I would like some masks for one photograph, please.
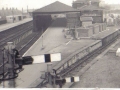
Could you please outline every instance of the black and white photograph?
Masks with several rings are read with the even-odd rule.
[[[8,88],[28,89],[40,89],[61,90],[59,89],[68,90],[70,89],[75,90],[120,90],[120,0],[0,0],[0,89]]]

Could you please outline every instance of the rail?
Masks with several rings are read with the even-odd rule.
[[[10,42],[12,41],[12,42],[14,42],[15,45],[22,41],[23,39],[25,39],[27,36],[29,36],[30,34],[32,34],[32,25],[26,27],[26,26],[24,26],[19,28],[19,27],[17,28],[15,27],[18,30],[18,32],[14,34],[11,34],[9,37],[6,37],[4,39],[1,39],[0,43],[1,42],[0,46],[2,50],[2,48],[6,44],[6,42],[9,42],[10,41]],[[0,65],[0,68],[2,70],[4,68],[3,65],[6,65],[8,61],[4,61],[5,62]],[[9,73],[6,71],[3,73],[4,75],[6,77],[7,74]],[[0,78],[2,78],[2,74]],[[16,39],[16,38],[18,38]],[[19,29],[19,30],[18,29]],[[21,29],[22,29],[22,30]],[[1,82],[0,83],[1,83]]]
[[[99,50],[96,50],[92,52],[88,55],[80,59],[76,60],[76,58],[73,58],[73,61],[71,61],[69,60],[62,65],[58,68],[57,69],[58,74],[59,74],[63,77],[64,77],[69,74],[70,74],[70,72],[74,70],[76,67],[77,69],[79,65],[83,64],[83,63],[88,61],[88,59],[93,58],[91,60],[97,56],[103,51],[107,48],[113,43],[115,42],[117,38],[120,38],[120,35],[118,35],[110,41],[105,45],[100,47]],[[58,71],[59,71],[59,72],[58,73]],[[46,83],[45,82],[45,84],[46,84]]]
[[[116,39],[120,37],[120,35],[118,36],[112,40],[104,46],[100,47],[99,49],[92,52],[86,57],[84,57],[76,62],[77,63],[72,64],[70,68],[70,65],[69,67],[66,71],[65,69],[65,72],[60,72],[61,76],[64,76],[71,71],[77,67],[82,63],[83,63],[90,58],[96,55],[97,56],[98,55],[107,48],[113,43],[117,40]]]
[[[66,59],[64,59],[65,62],[62,63],[60,64],[59,64],[59,67],[58,66],[55,67],[56,70],[57,70],[57,73],[60,73],[60,71],[63,71],[66,70],[67,68],[70,68],[71,65],[74,65],[76,62],[84,58],[84,57],[90,53],[96,50],[97,48],[101,47],[102,45],[100,41],[98,41],[91,44],[91,45],[88,46],[83,48],[83,49],[81,49],[75,52],[73,54],[66,58]],[[96,42],[97,44],[95,44]],[[99,45],[99,46],[98,45]],[[92,46],[93,46],[93,47]],[[92,47],[92,48],[91,48]]]

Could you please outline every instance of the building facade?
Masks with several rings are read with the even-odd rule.
[[[77,1],[73,1],[72,6],[73,8],[77,8],[76,9],[88,4],[89,2],[90,1],[91,1],[91,4],[95,6],[99,7],[100,0],[76,0]]]
[[[103,21],[103,9],[100,7],[99,6],[100,1],[98,0],[76,0],[78,1],[74,1],[72,6],[80,11],[80,17],[89,17],[87,18],[92,17],[93,19],[93,23],[103,23],[104,19]]]

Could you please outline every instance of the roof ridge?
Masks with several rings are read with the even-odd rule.
[[[78,8],[79,9],[80,9],[88,5],[84,5]]]
[[[78,9],[76,9],[70,6],[58,1],[56,1],[52,3],[41,8],[34,11],[33,13],[36,12],[59,12],[72,11],[73,12],[74,11],[78,11]]]

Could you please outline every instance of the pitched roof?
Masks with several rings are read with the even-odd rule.
[[[72,7],[62,3],[58,1],[57,1],[53,3],[41,8],[34,11],[33,13],[37,13],[36,12],[41,13],[45,13],[48,12],[46,13],[57,12],[78,12],[78,10],[73,8]]]
[[[91,17],[80,17],[80,20],[83,21],[93,21],[93,18]]]
[[[90,5],[85,5],[77,9],[81,10],[79,11],[90,10],[102,10],[104,9],[96,6]]]

